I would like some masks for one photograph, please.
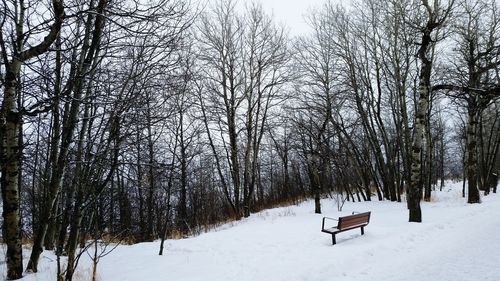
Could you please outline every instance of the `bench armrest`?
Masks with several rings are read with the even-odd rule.
[[[336,219],[328,217],[323,217],[322,222],[322,230],[326,229],[324,228],[325,222],[326,219],[331,220],[338,221],[338,219]]]

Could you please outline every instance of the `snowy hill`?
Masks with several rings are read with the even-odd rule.
[[[131,246],[119,246],[98,263],[98,280],[111,281],[172,280],[176,281],[199,280],[236,280],[240,281],[261,280],[332,280],[383,281],[400,280],[437,280],[441,281],[500,280],[500,196],[493,194],[483,198],[483,204],[467,205],[461,195],[461,184],[448,184],[445,191],[433,193],[433,202],[422,204],[424,223],[408,223],[405,203],[380,202],[346,203],[342,212],[338,212],[334,200],[322,200],[323,215],[314,214],[313,202],[306,202],[296,206],[267,210],[239,222],[228,224],[216,231],[187,239],[167,241],[164,256],[158,256],[159,242],[143,243]],[[361,237],[359,229],[337,234],[337,245],[332,246],[330,236],[321,232],[321,218],[325,216],[336,217],[349,214],[353,211],[372,211],[371,223],[365,229],[365,235]],[[21,280],[30,281],[34,280],[49,281],[55,280],[56,264],[54,255],[44,251],[40,267],[40,273],[27,275]],[[75,280],[88,280],[91,272],[89,256],[84,255]],[[0,276],[5,277],[4,256],[2,252]],[[30,251],[24,251],[27,257]]]

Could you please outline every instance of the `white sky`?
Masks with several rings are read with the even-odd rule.
[[[326,0],[259,0],[262,4],[264,9],[269,13],[273,15],[276,22],[285,24],[289,29],[290,35],[295,36],[304,34],[309,32],[310,29],[305,20],[304,17],[313,7],[320,7]],[[246,2],[245,0],[240,2]]]
[[[276,23],[285,25],[288,29],[290,36],[296,36],[308,33],[310,29],[305,20],[304,17],[312,8],[320,7],[326,0],[235,0],[240,7],[244,7],[246,3],[258,2],[262,3],[263,8],[268,14],[272,15]],[[217,1],[219,0],[191,0],[195,2],[208,3]],[[347,0],[338,0],[335,2],[341,3]]]

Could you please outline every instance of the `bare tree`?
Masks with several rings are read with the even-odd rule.
[[[235,1],[221,1],[213,7],[210,12],[202,16],[199,26],[200,58],[203,65],[208,96],[203,104],[204,119],[213,154],[223,155],[216,157],[218,171],[226,198],[237,218],[250,215],[250,204],[254,193],[261,142],[264,134],[266,121],[269,117],[271,107],[277,103],[279,87],[286,81],[288,76],[284,70],[287,59],[286,38],[283,29],[275,26],[259,5],[250,6],[246,14],[246,20],[236,12]],[[230,176],[226,179],[224,167],[228,167]],[[220,162],[223,158],[225,163]]]
[[[99,60],[96,60],[102,33],[104,26],[104,11],[107,5],[107,1],[101,0],[94,6],[89,7],[96,10],[97,15],[89,14],[87,18],[84,22],[83,43],[78,60],[79,64],[72,70],[73,75],[68,82],[67,89],[65,94],[73,94],[73,99],[65,116],[63,130],[61,133],[61,141],[56,164],[51,173],[47,200],[42,212],[38,229],[35,235],[32,252],[27,267],[27,271],[37,272],[37,266],[40,255],[43,250],[43,246],[49,223],[59,190],[61,189],[62,182],[65,173],[69,150],[78,120],[78,115],[83,95],[86,88],[86,82],[84,78],[88,76],[92,67]]]
[[[416,108],[416,118],[413,135],[412,150],[411,181],[407,194],[408,196],[409,222],[421,222],[422,218],[420,204],[421,196],[422,198],[423,182],[421,177],[422,165],[421,160],[422,142],[429,110],[429,100],[431,89],[430,81],[432,72],[433,60],[431,56],[431,52],[436,41],[435,32],[443,26],[450,15],[454,1],[452,0],[445,8],[441,7],[439,1],[435,0],[431,4],[426,0],[421,0],[421,8],[417,12],[421,13],[424,20],[423,25],[418,27],[421,35],[421,40],[419,49],[417,54],[420,62],[418,89],[419,94],[418,101]]]
[[[1,144],[2,178],[1,182],[3,203],[4,231],[7,248],[7,279],[18,279],[22,277],[22,260],[21,237],[19,211],[19,173],[22,150],[19,146],[20,140],[19,132],[22,121],[22,116],[26,113],[24,108],[18,108],[17,103],[19,82],[22,67],[25,62],[46,52],[56,39],[62,25],[65,14],[62,1],[53,0],[51,5],[54,16],[53,22],[49,26],[46,22],[39,25],[38,20],[30,17],[26,18],[29,14],[27,10],[30,5],[24,1],[2,2],[2,15],[0,30],[0,43],[2,62],[5,71],[2,80],[4,89],[0,117],[0,130],[2,137]],[[39,29],[45,29],[47,33],[41,42],[26,48],[27,41],[33,38],[28,37],[31,31]],[[5,37],[13,39],[9,44],[5,41]],[[26,26],[30,30],[25,30]]]
[[[219,155],[220,151],[216,146],[214,139],[216,132],[221,135],[222,148],[226,156],[216,159],[218,172],[223,188],[225,196],[233,211],[236,218],[241,217],[241,185],[239,155],[239,149],[237,121],[237,114],[244,101],[242,57],[243,43],[243,25],[241,20],[236,14],[234,1],[221,1],[211,9],[211,15],[206,14],[201,16],[200,31],[200,59],[206,64],[207,88],[211,94],[207,101],[218,113],[213,117],[215,122],[213,129],[209,127],[207,109],[202,109],[204,113],[205,126],[209,135],[210,143],[214,155]],[[226,179],[223,168],[227,164],[231,178]],[[226,164],[219,162],[226,158]]]
[[[339,63],[334,41],[337,37],[333,20],[336,15],[336,11],[333,3],[329,2],[324,5],[322,12],[310,14],[309,23],[314,33],[307,37],[298,39],[295,44],[296,72],[301,73],[295,90],[298,92],[297,115],[295,122],[301,130],[301,141],[303,149],[303,158],[306,162],[312,193],[315,199],[315,213],[321,213],[320,197],[322,193],[327,191],[327,182],[326,178],[329,173],[330,157],[329,149],[333,144],[333,137],[334,125],[340,112],[340,108],[345,99],[336,86],[336,81],[339,76]]]
[[[245,218],[250,215],[251,203],[255,189],[261,144],[266,128],[266,122],[271,116],[271,109],[281,100],[280,93],[281,87],[290,77],[285,67],[288,60],[287,39],[283,28],[275,26],[271,19],[263,10],[262,6],[254,4],[248,8],[246,25],[249,26],[245,33],[244,41],[246,50],[244,63],[245,83],[246,115],[245,119],[246,143],[244,147],[243,168],[243,205]]]
[[[486,154],[477,154],[485,145],[483,135],[482,112],[500,96],[496,90],[498,83],[498,67],[500,63],[499,51],[500,45],[500,19],[498,11],[498,4],[494,1],[458,1],[458,13],[462,19],[453,27],[456,35],[454,39],[457,45],[456,52],[450,56],[455,60],[449,63],[449,71],[450,75],[446,78],[454,83],[446,83],[434,86],[432,90],[447,90],[452,98],[460,100],[465,103],[467,114],[466,132],[467,140],[466,150],[467,156],[466,166],[468,187],[468,203],[480,203],[479,189],[484,181],[478,169],[485,161],[491,163],[491,159],[486,160]],[[491,169],[484,167],[487,171],[485,175],[491,173]]]

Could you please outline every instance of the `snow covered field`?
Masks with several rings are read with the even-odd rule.
[[[500,280],[500,196],[496,193],[483,198],[483,204],[467,205],[461,195],[461,183],[449,184],[442,192],[433,193],[433,202],[422,204],[424,223],[407,223],[406,203],[377,202],[345,203],[342,213],[338,213],[334,200],[322,200],[323,215],[314,214],[313,202],[309,201],[296,206],[267,210],[239,222],[224,226],[217,231],[186,239],[166,241],[166,250],[163,256],[158,256],[159,242],[143,243],[131,246],[120,246],[101,260],[98,266],[98,276],[101,281],[160,281],[167,280],[178,281],[197,280],[212,281],[236,280],[241,281],[254,280],[263,281],[286,280],[354,280],[358,281],[433,280],[445,281]],[[349,214],[353,211],[372,211],[371,222],[365,229],[365,235],[361,237],[359,229],[337,234],[337,245],[331,246],[331,236],[320,232],[322,216],[336,217]],[[54,254],[43,252],[39,273],[26,275],[22,281],[55,281],[56,264]],[[84,255],[75,280],[90,280],[89,258]],[[0,279],[5,277],[4,249],[0,254]],[[29,251],[25,250],[24,255],[29,256]]]

